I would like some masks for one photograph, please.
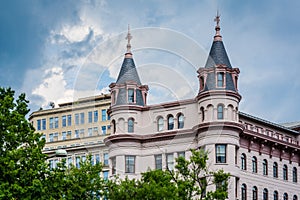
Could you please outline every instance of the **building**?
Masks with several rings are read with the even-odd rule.
[[[189,157],[191,148],[203,148],[209,151],[209,165],[211,170],[223,169],[232,175],[229,181],[229,194],[228,199],[256,199],[300,199],[299,167],[300,161],[300,143],[299,124],[293,128],[273,123],[239,111],[241,96],[238,91],[239,69],[232,67],[223,43],[219,23],[220,19],[218,15],[215,19],[217,23],[215,29],[216,31],[206,64],[198,70],[199,86],[199,92],[195,98],[153,105],[147,105],[148,86],[142,84],[135,66],[130,44],[131,36],[129,31],[127,37],[128,41],[126,53],[116,82],[110,85],[112,101],[108,112],[111,118],[112,133],[104,140],[108,150],[110,162],[111,175],[117,174],[121,177],[138,178],[142,172],[152,169],[174,169],[174,159],[179,156]],[[213,189],[214,185],[207,189]]]
[[[110,105],[110,94],[105,94],[86,98],[81,98],[76,101],[60,104],[58,108],[54,108],[45,110],[41,110],[31,113],[29,119],[35,128],[37,132],[42,132],[46,142],[43,152],[51,157],[49,161],[51,167],[55,167],[59,159],[60,158],[54,156],[56,150],[62,149],[67,151],[67,163],[71,163],[77,166],[79,166],[80,159],[85,160],[87,155],[91,154],[92,158],[91,158],[94,163],[100,162],[104,162],[103,176],[108,178],[108,153],[103,141],[106,136],[110,134],[110,120],[107,111]]]

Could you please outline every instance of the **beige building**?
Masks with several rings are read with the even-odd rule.
[[[232,67],[220,34],[219,16],[216,17],[216,33],[205,66],[198,69],[199,87],[199,92],[194,98],[154,105],[147,105],[148,86],[141,83],[130,49],[130,39],[128,41],[126,54],[117,79],[115,83],[110,84],[112,99],[111,106],[108,112],[112,121],[112,134],[104,139],[108,148],[110,163],[111,175],[117,174],[121,177],[139,178],[141,174],[149,169],[174,169],[175,158],[179,156],[190,157],[190,148],[205,148],[209,153],[208,167],[212,170],[222,169],[232,175],[229,181],[228,200],[280,200],[297,200],[300,196],[299,172],[300,168],[300,141],[299,124],[291,124],[284,126],[261,119],[239,111],[239,105],[241,98],[238,89],[239,69]],[[212,184],[207,190],[216,188]],[[130,32],[126,38],[131,38]]]
[[[55,167],[56,163],[60,158],[54,156],[56,151],[62,149],[67,151],[67,162],[79,166],[80,159],[85,160],[87,155],[91,154],[93,162],[103,162],[105,166],[103,173],[104,176],[108,177],[108,153],[103,141],[104,137],[110,134],[111,130],[110,125],[110,120],[107,111],[110,105],[110,94],[101,95],[78,99],[77,101],[59,104],[57,108],[35,111],[30,115],[29,119],[35,128],[37,132],[43,133],[43,137],[45,138],[46,142],[43,152],[51,157],[49,160],[51,167]]]
[[[300,193],[299,173],[300,169],[300,123],[292,123],[281,125],[267,121],[239,111],[241,96],[238,91],[239,69],[232,67],[220,33],[219,16],[216,17],[216,32],[205,67],[200,67],[196,75],[199,79],[199,92],[194,98],[154,105],[147,105],[148,86],[142,84],[135,66],[130,43],[131,36],[128,32],[127,51],[116,82],[110,84],[111,95],[104,95],[83,99],[77,101],[59,105],[59,108],[34,112],[29,116],[37,131],[43,132],[47,142],[44,152],[52,156],[57,149],[65,149],[68,153],[68,161],[78,165],[79,160],[84,158],[89,153],[93,155],[94,162],[102,161],[108,166],[104,170],[104,176],[113,176],[118,174],[120,177],[139,178],[141,174],[149,169],[174,169],[176,157],[181,156],[189,158],[191,148],[203,148],[209,151],[208,167],[212,170],[222,169],[232,175],[229,181],[228,200],[235,200],[298,200]],[[50,162],[54,168],[57,158],[54,157]],[[110,123],[106,111],[111,116]],[[207,189],[215,189],[213,185]]]

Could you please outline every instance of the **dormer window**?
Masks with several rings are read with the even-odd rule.
[[[202,75],[200,78],[200,90],[203,90],[204,88],[204,77]]]
[[[134,103],[134,89],[128,89],[128,103]]]
[[[217,72],[217,87],[224,87],[224,73],[223,72],[219,72],[218,74]]]

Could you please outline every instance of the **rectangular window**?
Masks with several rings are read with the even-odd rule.
[[[54,137],[53,133],[50,133],[49,136],[49,142],[53,142],[54,141]]]
[[[76,168],[80,168],[80,156],[76,156]]]
[[[90,161],[91,165],[95,165],[94,156],[95,155],[91,155]]]
[[[68,167],[69,167],[73,164],[73,160],[72,157],[68,157]]]
[[[173,170],[174,168],[174,157],[173,152],[172,154],[168,154],[166,155],[167,167],[169,170]]]
[[[96,111],[98,110],[94,111],[94,122],[98,122],[98,111]]]
[[[71,139],[72,137],[72,132],[71,131],[67,131],[67,139]]]
[[[84,136],[84,129],[80,129],[80,137],[83,138]]]
[[[133,103],[134,101],[134,89],[128,89],[128,103]]]
[[[62,117],[62,127],[66,127],[67,123],[66,124],[66,119],[67,119],[65,115],[63,116]]]
[[[46,130],[46,119],[42,119],[42,130]]]
[[[182,157],[185,158],[185,152],[183,151],[184,152],[180,152],[176,153],[178,154],[178,157]]]
[[[107,120],[111,120],[109,119],[111,118],[109,114],[107,117]]]
[[[102,109],[101,111],[102,117],[102,121],[106,121],[106,109]]]
[[[56,133],[58,132],[54,133],[54,141],[58,141],[58,133]]]
[[[160,153],[159,155],[155,155],[155,169],[163,170],[162,169],[162,156]]]
[[[60,118],[56,117],[54,119],[55,128],[58,128],[59,124],[59,119]]]
[[[216,145],[215,152],[216,150],[216,163],[226,163],[226,145],[224,144],[220,144]]]
[[[93,114],[92,111],[89,111],[88,114],[88,123],[92,123],[93,122],[92,118]]]
[[[106,133],[106,126],[102,126],[101,128],[102,130],[102,134],[105,135]]]
[[[79,130],[75,130],[75,138],[79,138]]]
[[[77,112],[75,115],[75,124],[78,125],[79,125],[79,114]]]
[[[39,120],[41,119],[37,120],[37,130],[41,130],[41,120]]]
[[[98,135],[98,127],[94,127],[93,129],[94,133],[94,135]]]
[[[104,180],[108,180],[109,172],[110,171],[103,171],[103,178]]]
[[[67,133],[66,132],[62,132],[62,140],[66,140],[67,138]]]
[[[85,162],[86,160],[86,156],[84,154],[81,158],[82,162]]]
[[[104,158],[104,163],[102,163],[106,166],[110,165],[109,164],[109,157],[108,153],[105,153],[103,154]]]
[[[107,130],[110,130],[111,129],[111,125],[108,125],[107,128]]]
[[[80,113],[80,124],[84,124],[85,120],[84,119],[84,113]]]
[[[92,128],[88,128],[88,136],[92,136],[93,134],[93,129]]]
[[[115,175],[116,173],[116,157],[112,157],[114,158],[111,158],[112,168],[112,174]]]
[[[99,154],[95,154],[95,160],[96,164],[100,163],[100,155]]]
[[[72,116],[71,115],[67,115],[67,120],[68,126],[71,126],[72,124]]]
[[[126,155],[125,158],[125,173],[135,173],[135,156]]]
[[[44,133],[41,137],[41,139],[45,139],[46,141],[46,135]]]
[[[49,119],[49,129],[53,129],[54,125],[53,127],[54,122],[54,118],[52,117],[50,118]]]
[[[217,86],[220,87],[224,87],[224,73],[223,72],[219,72],[218,74],[217,72]]]

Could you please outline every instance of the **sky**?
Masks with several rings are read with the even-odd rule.
[[[57,104],[72,101],[79,98],[109,92],[108,84],[115,82],[126,51],[126,36],[129,23],[132,37],[131,43],[133,55],[142,83],[149,86],[148,104],[152,104],[196,97],[199,88],[197,76],[197,69],[204,66],[215,32],[214,18],[218,10],[221,16],[221,35],[232,66],[240,68],[239,85],[239,93],[243,96],[238,110],[270,121],[279,123],[300,121],[300,92],[300,61],[300,20],[298,14],[300,0],[250,0],[246,1],[222,0],[196,0],[182,1],[166,0],[162,1],[154,0],[76,0],[1,0],[0,5],[0,87],[12,87],[17,94],[26,93],[31,111],[50,108],[49,101]]]

